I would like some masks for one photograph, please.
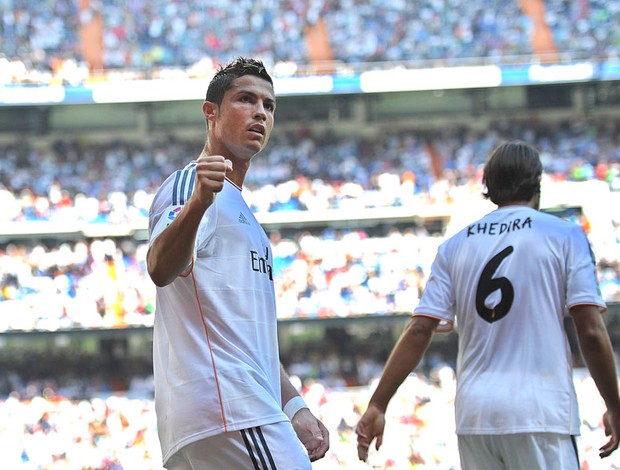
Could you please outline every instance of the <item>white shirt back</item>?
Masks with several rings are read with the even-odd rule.
[[[603,312],[606,308],[598,290],[594,261],[585,233],[575,224],[524,206],[509,206],[495,210],[441,244],[422,298],[414,312],[456,323],[459,340],[457,367],[456,428],[458,434],[500,434],[530,432],[551,432],[579,435],[579,420],[577,402],[572,379],[572,362],[570,348],[564,327],[565,308],[580,304],[598,305]]]

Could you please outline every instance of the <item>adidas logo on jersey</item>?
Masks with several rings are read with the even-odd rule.
[[[238,220],[241,223],[248,225],[250,225],[250,223],[244,215],[244,214],[240,212]]]

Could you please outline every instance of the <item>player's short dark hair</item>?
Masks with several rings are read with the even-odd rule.
[[[499,206],[514,202],[529,201],[540,192],[541,175],[543,169],[538,150],[532,146],[522,141],[509,141],[498,146],[492,153],[484,168],[483,182],[486,187],[483,196]]]
[[[259,77],[267,81],[273,86],[273,81],[261,60],[242,57],[238,57],[226,65],[219,68],[211,80],[206,93],[206,100],[214,103],[219,106],[222,103],[225,92],[229,89],[237,78],[247,75],[251,75]]]

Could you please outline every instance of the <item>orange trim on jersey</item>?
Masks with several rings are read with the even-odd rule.
[[[440,321],[435,331],[438,333],[448,333],[454,331],[454,326],[453,322],[448,321],[429,314],[416,313],[411,315],[412,317],[419,316],[423,316],[429,318],[435,319]],[[444,324],[441,323],[444,322]]]
[[[228,432],[227,425],[222,400],[221,398],[222,394],[220,389],[217,371],[215,364],[215,358],[214,360],[213,350],[210,343],[209,330],[206,323],[205,318],[199,298],[197,290],[197,286],[195,277],[193,275],[193,271],[192,269],[188,275],[192,275],[192,280],[195,294],[195,298],[197,303],[204,329],[206,340],[209,347],[213,368],[215,382],[220,405],[220,409],[222,421],[224,428],[224,432]],[[192,264],[193,267],[193,261]]]
[[[180,274],[179,277],[184,278],[185,278],[192,274],[193,272],[194,262],[194,258],[192,254],[192,258],[188,272],[184,274]]]
[[[608,307],[605,305],[600,305],[602,304],[583,302],[585,303],[578,303],[571,305],[571,307],[567,307],[568,312],[570,315],[570,309],[573,307],[580,306],[593,306],[598,308],[599,309],[599,313],[602,314],[606,313],[608,311]]]

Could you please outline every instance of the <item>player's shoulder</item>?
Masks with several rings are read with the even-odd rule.
[[[580,225],[574,221],[565,219],[557,215],[543,211],[536,211],[536,218],[549,227],[558,229],[562,231],[577,232],[577,233],[583,231]]]
[[[162,194],[173,193],[176,197],[181,197],[183,192],[187,191],[190,181],[193,185],[193,180],[195,177],[195,162],[192,162],[183,168],[178,169],[171,173],[163,182],[157,192]]]
[[[192,161],[183,168],[179,168],[171,173],[160,186],[157,191],[154,198],[152,208],[155,209],[159,206],[182,206],[191,195],[194,185],[196,161]]]
[[[558,242],[563,242],[570,240],[581,242],[587,240],[587,236],[580,224],[573,220],[567,220],[558,215],[541,210],[537,210],[531,209],[532,214],[531,217],[533,221],[533,227],[535,227],[541,232],[545,234],[546,238],[555,240]]]

